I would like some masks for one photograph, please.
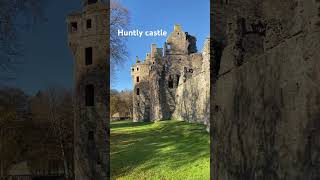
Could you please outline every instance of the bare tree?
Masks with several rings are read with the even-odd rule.
[[[25,133],[31,129],[27,126],[25,121],[22,121],[22,115],[25,111],[24,106],[27,101],[27,95],[22,91],[20,89],[3,87],[5,88],[0,88],[0,177],[3,177],[7,175],[7,171],[10,166],[20,160],[24,156],[26,155],[25,150],[27,146],[26,141]]]
[[[73,136],[73,131],[69,128],[73,126],[72,125],[73,114],[72,97],[71,93],[58,91],[59,90],[50,87],[47,91],[49,108],[49,116],[48,118],[51,124],[51,127],[57,140],[61,155],[62,160],[64,165],[64,175],[67,180],[72,179],[72,170],[69,158],[68,159],[66,150],[72,146],[71,140]]]
[[[113,71],[116,65],[118,65],[122,63],[128,57],[128,53],[126,44],[126,40],[124,37],[118,36],[118,30],[122,30],[121,29],[125,30],[128,28],[129,24],[129,13],[128,9],[123,6],[118,2],[114,0],[111,0],[110,7],[111,8],[110,13],[110,47],[111,67],[111,71]]]
[[[111,116],[117,113],[122,117],[132,117],[133,102],[132,101],[132,91],[126,90],[119,92],[116,90],[111,90],[110,95],[110,114]]]
[[[5,80],[12,77],[9,76],[13,71],[14,67],[20,62],[16,58],[22,55],[21,51],[22,51],[21,45],[19,43],[18,39],[19,30],[27,28],[34,23],[39,22],[44,20],[43,11],[43,4],[45,0],[0,0],[0,54],[0,80]]]
[[[119,96],[119,92],[115,90],[111,90],[110,93],[110,114],[111,116],[118,112],[119,104],[120,99]]]
[[[45,159],[49,160],[52,157],[60,162],[59,163],[56,168],[63,168],[63,174],[67,180],[72,178],[73,174],[73,116],[73,108],[72,95],[69,91],[61,89],[55,88],[49,88],[43,92],[39,91],[36,96],[32,97],[31,102],[32,119],[36,130],[43,133],[41,138],[36,138],[37,144],[33,145],[31,156],[33,157],[28,161],[34,164],[36,170],[38,165],[39,159],[38,157],[34,157],[35,153],[39,154],[43,154],[42,161]],[[49,172],[53,172],[56,170],[52,167],[47,167]],[[40,151],[36,150],[40,148]],[[29,144],[33,144],[32,142]]]
[[[126,112],[129,116],[131,119],[133,116],[133,96],[132,92],[133,94],[132,90],[124,90],[123,92],[122,90],[122,95],[123,99],[126,103]]]

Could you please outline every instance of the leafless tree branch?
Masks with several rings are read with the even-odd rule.
[[[29,27],[33,24],[44,20],[43,9],[43,4],[45,0],[0,0],[0,54],[0,80],[8,80],[8,74],[14,72],[14,68],[16,65],[21,63],[17,59],[23,55],[22,50],[18,35],[21,29],[25,29]]]
[[[111,61],[111,71],[114,71],[115,66],[120,64],[125,61],[128,57],[128,53],[126,43],[126,39],[123,37],[118,36],[117,31],[118,33],[118,29],[122,29],[126,30],[128,28],[130,19],[129,16],[129,11],[118,2],[114,0],[112,0],[110,4],[110,49],[111,55],[110,53]]]

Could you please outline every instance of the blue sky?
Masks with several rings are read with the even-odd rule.
[[[142,31],[162,29],[170,33],[173,31],[174,24],[181,24],[183,31],[188,32],[188,33],[197,37],[197,43],[198,51],[202,51],[202,49],[205,38],[209,36],[210,32],[210,16],[209,12],[210,8],[210,0],[195,0],[191,1],[181,0],[118,0],[122,5],[128,8],[130,15],[131,24],[130,25],[129,30],[133,30],[138,29]],[[129,57],[123,65],[119,66],[114,78],[111,82],[111,88],[119,90],[132,89],[130,70],[131,65],[135,63],[136,56],[140,56],[138,57],[144,60],[146,53],[150,51],[150,47],[152,43],[156,43],[158,47],[162,47],[167,37],[148,37],[142,36],[142,38],[136,37],[127,37],[127,45],[129,53]]]
[[[55,1],[48,1],[44,8],[45,15],[48,21],[43,23],[34,25],[29,29],[22,31],[19,35],[19,42],[23,50],[21,59],[23,64],[16,66],[15,75],[15,80],[5,83],[6,85],[18,87],[25,91],[28,94],[35,94],[37,91],[47,89],[45,88],[56,86],[68,89],[73,89],[73,58],[70,50],[67,44],[67,33],[66,16],[71,12],[81,9],[81,4],[79,0],[57,0]]]
[[[81,9],[81,4],[79,0],[58,0],[54,1],[48,1],[44,9],[48,21],[34,26],[20,34],[19,39],[23,49],[22,64],[16,67],[15,74],[16,79],[3,85],[15,86],[20,88],[29,94],[35,94],[38,90],[43,90],[49,87],[56,86],[69,89],[73,89],[73,71],[74,61],[67,43],[67,33],[66,16],[71,12]],[[198,38],[198,50],[201,50],[205,39],[209,34],[209,0],[186,1],[182,0],[118,0],[129,9],[131,17],[131,25],[130,29],[149,30],[154,30],[161,29],[171,32],[175,23],[181,24],[183,29]],[[119,90],[128,89],[132,88],[130,73],[130,66],[134,63],[136,55],[143,59],[146,53],[150,51],[150,44],[155,42],[158,46],[162,46],[166,38],[141,38],[133,37],[128,39],[127,43],[130,55],[128,59],[123,65],[118,67],[115,80],[111,84],[112,88]]]

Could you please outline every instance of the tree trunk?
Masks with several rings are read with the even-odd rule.
[[[61,153],[64,165],[64,173],[66,180],[69,180],[70,178],[69,172],[69,168],[66,156],[65,155],[65,148],[63,139],[62,124],[61,120],[57,123],[59,123],[58,129],[59,133],[58,131],[59,140],[61,151]]]
[[[66,180],[69,180],[70,179],[69,170],[67,159],[66,160],[65,154],[64,147],[62,142],[60,142],[60,145],[62,156],[63,161],[64,165],[64,173]]]
[[[59,144],[61,153],[61,157],[63,161],[64,171],[64,176],[66,180],[69,180],[70,178],[69,173],[69,169],[67,160],[65,154],[65,147],[63,141],[62,123],[60,119],[59,121],[59,118],[56,118],[55,106],[53,102],[50,109],[51,113],[51,121],[52,127],[54,130],[55,134],[56,134],[59,141]]]

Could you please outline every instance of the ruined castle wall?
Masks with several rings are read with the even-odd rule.
[[[189,43],[187,40],[187,35],[182,30],[180,25],[175,25],[174,27],[174,31],[168,36],[167,41],[168,48],[169,52],[169,54],[187,54],[188,52],[188,47]]]
[[[150,79],[152,79],[153,80],[149,81],[150,93],[150,97],[153,97],[151,98],[150,99],[150,120],[153,121],[159,120],[163,119],[163,112],[162,107],[160,103],[160,95],[161,91],[160,84],[160,78],[159,73],[161,72],[155,71],[150,74]]]
[[[209,45],[209,41],[207,41],[206,46],[202,54],[198,54],[194,56],[191,56],[192,60],[195,63],[193,67],[194,72],[186,72],[182,77],[179,82],[176,92],[176,101],[175,110],[173,115],[173,119],[182,120],[189,122],[196,122],[205,124],[209,126],[210,97],[209,99],[210,91],[210,66]]]
[[[133,108],[133,121],[149,121],[150,117],[150,92],[149,81],[145,80],[142,80],[135,86],[133,96],[134,101]]]
[[[145,88],[147,91],[138,96],[134,94],[134,121],[141,119],[148,121],[178,119],[193,122],[201,122],[207,124],[209,123],[209,86],[210,76],[209,69],[210,65],[209,60],[209,42],[207,39],[203,53],[198,53],[195,45],[196,41],[196,38],[182,31],[181,26],[175,25],[174,30],[169,36],[164,48],[157,48],[155,44],[151,44],[151,53],[147,53],[146,60],[142,63],[139,62],[132,66],[132,74],[134,85],[134,92],[138,87]],[[142,76],[143,73],[146,80],[146,83],[136,83],[135,80],[136,76]],[[148,71],[135,72],[137,67],[143,64],[148,67]],[[145,97],[146,102],[144,106],[137,106],[137,103],[143,99],[140,99]],[[165,51],[165,55],[163,56],[163,51]]]
[[[190,54],[189,59],[189,60],[191,63],[191,68],[195,71],[201,71],[202,69],[203,58],[202,53],[193,53],[195,54]]]
[[[149,85],[150,73],[149,74],[150,69],[149,62],[140,62],[131,67],[133,68],[131,70],[133,85],[134,83],[133,96],[133,120],[136,121],[147,121],[149,120],[150,108],[150,89]]]
[[[75,86],[74,109],[75,113],[74,122],[74,169],[75,179],[107,179],[109,172],[108,164],[109,160],[108,145],[108,122],[106,114],[108,114],[108,108],[107,104],[108,100],[106,97],[108,92],[107,86],[108,64],[107,60],[108,54],[108,45],[105,43],[108,38],[108,22],[104,19],[108,19],[109,9],[106,5],[101,2],[84,7],[84,10],[76,14],[73,14],[67,17],[68,29],[68,44],[73,54],[75,63]],[[92,47],[91,62],[86,64],[86,48]],[[86,23],[87,19],[91,19],[92,28],[86,28]],[[76,23],[77,27],[72,30],[71,23]]]
[[[162,113],[164,119],[171,119],[176,107],[176,91],[178,86],[178,82],[183,76],[183,70],[184,68],[189,69],[192,67],[192,63],[189,58],[190,57],[186,54],[182,54],[184,55],[168,55],[168,56],[164,58],[165,64],[164,62],[164,67],[160,74],[160,78],[159,85],[161,89],[160,90],[160,102]],[[172,83],[172,87],[170,87],[170,80]]]
[[[261,16],[250,15],[258,20],[262,18],[266,26],[266,34],[262,37],[263,51],[256,45],[257,51],[247,51],[237,48],[235,41],[248,38],[245,34],[235,33],[237,37],[233,39],[229,37],[226,30],[225,36],[228,42],[222,52],[220,71],[213,86],[214,90],[214,97],[212,106],[213,114],[211,125],[212,139],[212,162],[211,167],[213,179],[320,179],[319,167],[320,157],[319,151],[320,145],[320,90],[319,86],[320,78],[320,35],[319,2],[313,1],[277,1],[270,0],[262,2],[259,10]]]
[[[206,124],[209,124],[209,111],[210,107],[209,94],[209,84],[208,80],[210,79],[210,71],[201,71],[200,73],[186,80],[186,82],[181,82],[177,89],[176,94],[176,101],[175,110],[173,115],[173,119],[182,120],[189,122],[198,122]]]

